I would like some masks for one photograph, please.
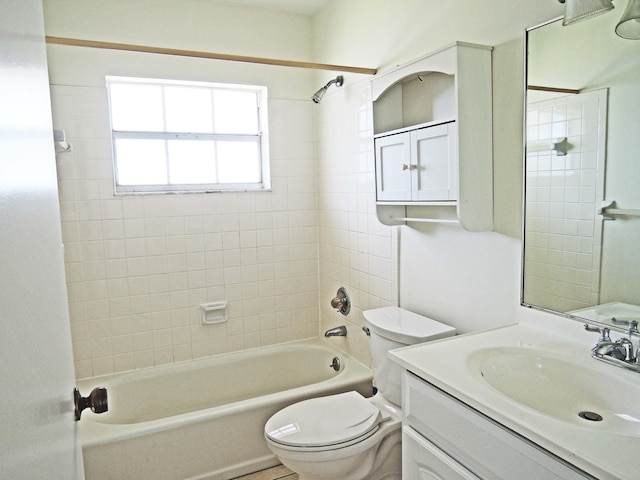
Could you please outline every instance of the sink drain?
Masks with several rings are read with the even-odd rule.
[[[578,413],[578,416],[589,421],[593,421],[595,422],[602,421],[603,417],[597,413],[588,411],[582,411]]]

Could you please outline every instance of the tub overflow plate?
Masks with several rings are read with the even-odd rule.
[[[339,371],[341,366],[341,363],[339,358],[337,357],[333,357],[332,362],[329,366],[335,370],[335,371]]]

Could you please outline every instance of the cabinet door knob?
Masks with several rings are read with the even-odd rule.
[[[408,170],[412,170],[416,168],[417,166],[413,164],[404,164],[403,163],[402,168],[403,171]]]

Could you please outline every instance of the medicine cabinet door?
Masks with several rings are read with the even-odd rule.
[[[444,202],[457,200],[458,192],[456,141],[456,124],[453,122],[424,128],[411,132],[413,137],[411,142],[413,162],[415,166],[412,170],[413,179],[412,184],[412,200],[424,202]]]
[[[377,201],[411,201],[411,155],[410,136],[409,132],[405,132],[377,138],[375,139],[376,159],[376,167]]]

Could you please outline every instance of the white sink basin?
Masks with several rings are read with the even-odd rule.
[[[585,332],[582,324],[571,320],[556,319],[548,320],[545,315],[526,311],[526,322],[485,331],[460,335],[449,339],[414,345],[391,351],[389,355],[398,364],[435,387],[591,475],[602,480],[636,479],[640,470],[640,374],[590,358],[590,350],[598,336]],[[579,412],[595,412],[603,418],[600,422],[579,417]]]
[[[529,408],[562,421],[622,436],[640,437],[640,386],[618,377],[619,369],[610,366],[611,371],[603,375],[603,369],[589,369],[594,365],[581,365],[555,356],[543,350],[525,347],[502,347],[477,350],[469,359],[469,364],[490,386],[511,399]],[[586,357],[587,363],[596,361]]]

